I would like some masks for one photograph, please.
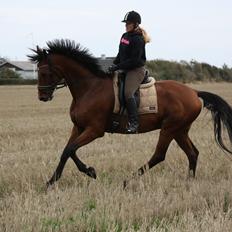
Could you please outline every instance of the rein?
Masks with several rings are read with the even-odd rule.
[[[52,85],[39,85],[38,88],[40,90],[55,90],[60,89],[64,87],[68,87],[67,86],[66,82],[63,82],[63,83]]]

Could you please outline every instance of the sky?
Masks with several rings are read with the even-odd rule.
[[[117,55],[119,42],[121,36],[125,31],[125,25],[121,21],[127,12],[133,10],[137,11],[142,16],[142,22],[141,26],[146,30],[152,39],[151,43],[146,45],[147,60],[160,59],[175,61],[179,61],[183,60],[188,61],[195,60],[199,62],[205,62],[220,67],[226,64],[232,68],[232,0],[226,0],[142,0],[118,0],[114,1],[106,0],[40,0],[36,1],[26,0],[17,1],[13,0],[1,1],[0,16],[0,57],[5,57],[12,60],[27,60],[26,55],[31,53],[29,49],[38,45],[41,47],[46,47],[46,41],[57,39],[71,39],[89,49],[90,53],[97,57],[103,54],[111,57]]]

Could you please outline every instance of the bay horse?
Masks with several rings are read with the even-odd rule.
[[[75,152],[81,147],[104,135],[105,132],[112,132],[112,124],[115,119],[120,120],[120,126],[113,132],[124,134],[127,121],[127,117],[117,115],[113,113],[115,98],[113,87],[113,75],[103,71],[99,65],[98,60],[89,54],[88,50],[83,48],[78,44],[73,41],[61,39],[47,42],[47,49],[42,49],[37,46],[37,49],[33,50],[34,54],[28,56],[30,60],[37,63],[38,71],[38,99],[45,102],[52,100],[54,91],[59,88],[61,83],[65,83],[68,87],[73,98],[70,109],[70,116],[73,123],[73,127],[71,135],[64,149],[57,167],[53,175],[47,183],[47,188],[60,178],[67,160],[71,157],[79,170],[89,176],[96,179],[96,173],[94,167],[89,167],[80,160]],[[230,105],[218,95],[207,92],[195,90],[183,84],[173,81],[167,80],[155,82],[157,92],[158,104],[158,113],[140,115],[138,133],[148,132],[153,130],[160,129],[158,142],[154,153],[148,162],[137,170],[132,176],[133,177],[142,175],[147,171],[165,159],[166,152],[172,140],[175,140],[179,146],[186,154],[189,162],[189,174],[194,177],[196,170],[198,156],[199,152],[189,137],[188,133],[193,122],[197,118],[201,111],[202,107],[202,102],[199,98],[203,99],[203,106],[211,111],[214,124],[214,133],[216,141],[222,150],[232,154],[232,152],[224,143],[222,137],[222,124],[227,130],[230,144],[232,144],[232,109]],[[128,181],[124,181],[125,187]]]

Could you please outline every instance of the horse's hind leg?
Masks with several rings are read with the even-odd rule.
[[[189,177],[193,176],[194,178],[195,176],[197,164],[197,161],[199,153],[199,152],[192,142],[188,135],[188,130],[186,130],[181,133],[177,134],[179,135],[175,137],[175,139],[176,141],[181,148],[186,154],[188,158],[189,162]]]
[[[173,135],[167,131],[165,130],[161,130],[160,133],[159,139],[157,144],[155,152],[149,161],[144,165],[137,170],[137,172],[133,173],[132,178],[143,175],[144,173],[159,163],[165,160],[166,153],[168,148],[170,144],[173,139]],[[128,180],[124,181],[124,187],[126,187]]]

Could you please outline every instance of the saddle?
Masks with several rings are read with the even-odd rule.
[[[146,71],[143,82],[141,83],[140,88],[136,91],[135,95],[136,103],[137,101],[138,113],[140,114],[157,113],[158,111],[157,96],[155,85],[155,79],[152,77],[150,77],[148,71]],[[124,91],[125,87],[125,78],[126,74],[121,72],[115,72],[115,75],[113,81],[114,90],[115,98],[114,111],[112,111],[116,114],[122,115],[127,112],[126,111]]]

